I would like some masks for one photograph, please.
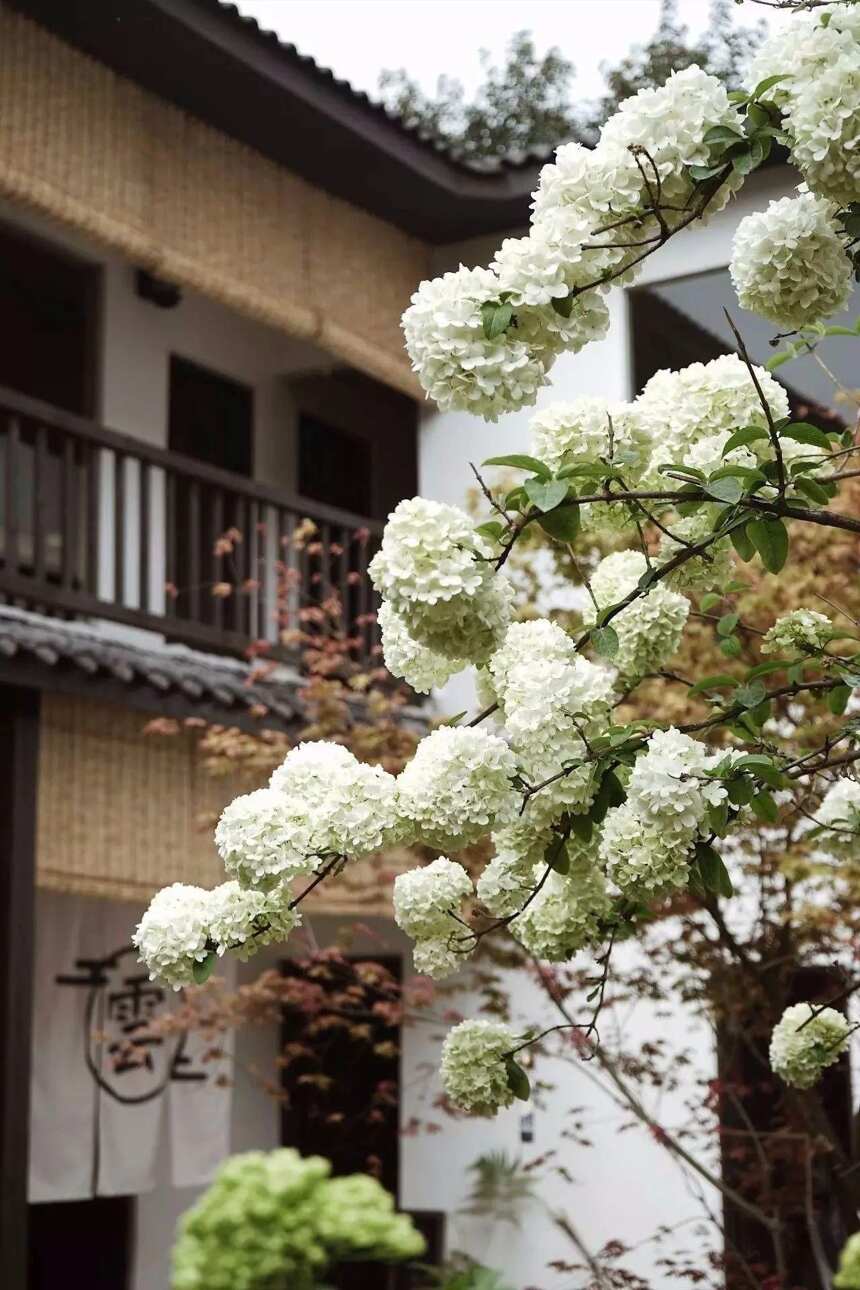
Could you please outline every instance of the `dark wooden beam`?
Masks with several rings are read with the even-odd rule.
[[[35,872],[37,778],[38,774],[39,694],[35,690],[0,686],[0,919],[0,1283],[4,1290],[26,1290],[28,1254],[27,1235],[27,1202]]]

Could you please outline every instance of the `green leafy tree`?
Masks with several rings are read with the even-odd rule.
[[[416,126],[470,160],[489,158],[512,152],[547,149],[580,132],[570,93],[575,69],[556,46],[539,56],[530,32],[521,30],[510,39],[503,67],[494,66],[486,49],[479,54],[485,78],[471,101],[467,100],[462,82],[443,75],[438,80],[435,95],[427,95],[405,69],[382,71],[378,85],[386,106],[410,125]]]

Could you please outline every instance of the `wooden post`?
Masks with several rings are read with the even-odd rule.
[[[31,1042],[37,783],[38,767],[39,691],[0,686],[0,845],[0,1284],[6,1290],[26,1290],[28,1253],[27,1236],[27,1195]]]

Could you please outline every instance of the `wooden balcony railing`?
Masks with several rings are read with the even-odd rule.
[[[318,603],[332,591],[339,593],[349,625],[371,613],[375,603],[365,569],[380,540],[381,524],[277,490],[103,427],[0,387],[0,598],[36,609],[104,619],[154,631],[202,648],[238,652],[260,639],[278,645],[286,597],[294,613],[303,604]],[[366,623],[355,629],[357,655],[367,657],[377,640],[375,623]],[[231,554],[217,555],[217,539],[233,527],[242,535]],[[304,520],[312,520],[318,532],[308,542],[296,542],[295,533]],[[213,586],[231,583],[229,596],[213,595]]]

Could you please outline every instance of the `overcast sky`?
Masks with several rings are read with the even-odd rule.
[[[471,90],[480,79],[479,49],[488,48],[497,62],[512,32],[530,29],[541,52],[556,43],[576,67],[575,96],[589,100],[602,92],[601,61],[615,62],[633,44],[647,39],[656,27],[660,0],[238,0],[239,9],[357,87],[375,95],[380,69],[404,66],[428,90],[432,90],[440,73],[456,76]],[[680,0],[680,13],[694,35],[707,25],[708,0]],[[739,10],[739,19],[749,25],[768,11],[749,4]]]

